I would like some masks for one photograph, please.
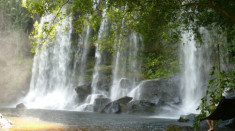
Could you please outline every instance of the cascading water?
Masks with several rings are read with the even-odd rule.
[[[97,86],[99,80],[100,74],[100,68],[102,60],[102,52],[99,50],[101,49],[99,45],[98,46],[98,42],[102,42],[101,41],[107,34],[108,24],[108,20],[106,16],[106,10],[105,8],[102,15],[103,19],[104,20],[102,20],[98,35],[98,39],[95,45],[96,47],[96,51],[95,56],[96,60],[93,74],[91,88],[92,86],[92,93],[95,94],[101,94],[105,95],[104,92],[98,89]]]
[[[73,72],[73,77],[77,78],[75,76],[76,71],[78,74],[78,80],[77,85],[80,86],[78,85],[83,85],[84,83],[85,72],[86,68],[87,59],[88,55],[87,57],[89,50],[89,42],[91,27],[90,25],[86,27],[83,34],[79,36],[78,49],[76,52],[75,57],[74,67]],[[78,73],[77,71],[78,69]]]
[[[42,45],[44,50],[43,49],[40,53],[40,49],[37,49],[37,55],[35,55],[34,59],[30,89],[27,95],[23,101],[29,108],[36,108],[57,109],[63,109],[70,108],[74,105],[73,100],[76,96],[74,89],[69,86],[69,80],[70,76],[69,67],[71,60],[70,61],[71,47],[71,43],[70,39],[71,39],[72,26],[71,17],[66,17],[62,22],[62,26],[56,28],[56,36],[54,44],[46,44]],[[41,26],[45,22],[51,21],[55,17],[52,15],[48,15],[41,18]],[[69,28],[65,31],[63,29],[64,25]]]
[[[122,43],[121,44],[123,38],[121,36],[120,38],[117,46],[119,47],[115,57],[114,58],[113,67],[114,65],[113,75],[113,79],[111,93],[111,99],[114,100],[115,100],[122,97],[127,95],[130,91],[132,89],[136,86],[136,83],[138,79],[138,75],[139,75],[141,70],[140,66],[141,61],[138,60],[138,52],[141,50],[142,46],[142,42],[140,38],[140,37],[137,36],[136,33],[132,33],[129,38],[130,39],[123,43],[125,43],[126,47],[123,48],[125,49],[121,49]]]
[[[62,21],[61,27],[57,27],[55,40],[54,44],[46,44],[42,45],[44,50],[41,53],[39,48],[37,51],[38,55],[35,55],[31,83],[29,92],[22,102],[26,104],[27,107],[32,108],[54,109],[85,110],[90,105],[94,104],[96,98],[105,97],[114,100],[127,95],[136,85],[136,83],[139,79],[141,69],[140,66],[141,61],[138,59],[139,53],[142,48],[142,41],[140,35],[133,32],[127,37],[119,38],[119,47],[126,46],[122,48],[118,48],[117,53],[114,55],[112,75],[112,85],[110,88],[110,92],[101,88],[100,87],[99,82],[103,79],[101,69],[103,65],[104,54],[100,47],[99,43],[104,41],[109,31],[109,24],[105,8],[102,15],[102,20],[98,34],[98,38],[95,44],[96,49],[95,54],[95,62],[93,74],[91,78],[91,94],[88,95],[85,101],[80,99],[75,91],[75,87],[89,84],[85,80],[87,68],[88,56],[90,49],[91,28],[91,25],[87,26],[79,37],[77,47],[75,51],[71,47],[71,43],[72,24],[71,17],[68,17]],[[54,17],[52,14],[41,18],[41,25],[45,22],[50,22]],[[93,7],[96,10],[99,0],[96,0]],[[66,27],[68,27],[66,31],[63,31],[62,27]],[[90,111],[93,109],[87,109]]]
[[[194,38],[195,36],[192,31],[188,31],[187,33],[186,31],[182,34],[182,38],[181,40],[183,44],[181,53],[182,51],[183,66],[184,70],[181,83],[182,91],[182,98],[183,100],[182,113],[188,114],[186,113],[197,113],[196,109],[199,105],[201,99],[205,93],[205,88],[208,78],[208,76],[210,68],[210,53],[208,49],[208,45],[209,41],[208,42],[209,37],[203,40],[203,45],[200,45],[200,47],[195,47],[198,45]],[[205,35],[205,29],[201,27],[201,30],[204,30],[203,35]]]
[[[106,14],[106,9],[104,9],[103,12],[102,16],[102,20],[100,28],[98,33],[98,37],[97,41],[99,41],[95,43],[96,50],[95,53],[95,57],[96,63],[95,61],[94,71],[92,77],[92,81],[91,86],[92,90],[92,94],[91,94],[86,98],[85,103],[78,107],[78,110],[83,110],[89,105],[93,104],[96,98],[101,97],[107,97],[108,94],[102,90],[98,89],[98,82],[100,79],[100,70],[102,62],[102,52],[99,50],[101,49],[99,45],[98,46],[98,42],[101,42],[103,38],[107,35],[108,27],[108,20]]]

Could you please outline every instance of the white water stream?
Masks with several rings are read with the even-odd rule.
[[[141,61],[138,59],[139,53],[142,48],[142,41],[139,36],[135,33],[132,33],[127,41],[123,41],[121,36],[118,42],[118,50],[114,58],[113,67],[114,67],[113,72],[113,78],[111,92],[111,100],[115,100],[128,95],[128,94],[137,84],[135,83],[139,80],[138,76],[140,75],[141,71]],[[121,46],[126,46],[122,49]],[[124,44],[122,43],[120,42],[124,42]]]
[[[30,108],[56,109],[67,109],[72,108],[74,100],[76,94],[71,86],[69,86],[69,81],[70,75],[69,70],[71,47],[71,43],[70,39],[71,39],[72,26],[71,17],[66,17],[62,22],[61,26],[57,27],[56,32],[56,36],[54,44],[46,44],[42,45],[43,50],[37,49],[34,59],[32,74],[29,93],[27,95],[22,101]],[[52,15],[48,15],[41,18],[41,26],[45,22],[50,21],[55,17]],[[67,26],[67,30],[63,30],[63,26]],[[37,46],[41,46],[40,44]]]
[[[115,100],[128,95],[135,99],[141,94],[137,84],[140,80],[139,79],[141,72],[141,59],[139,59],[140,53],[143,48],[141,37],[138,33],[133,32],[129,34],[129,36],[125,38],[120,34],[118,41],[117,47],[113,47],[118,50],[114,55],[112,60],[113,62],[112,79],[109,93],[99,88],[99,82],[102,78],[101,70],[102,66],[103,53],[99,44],[99,42],[104,41],[109,31],[109,21],[108,21],[106,9],[103,10],[101,25],[99,29],[97,41],[95,43],[96,50],[95,51],[95,63],[91,81],[92,92],[87,97],[83,104],[76,102],[77,96],[75,89],[76,86],[87,84],[84,79],[86,74],[88,55],[90,48],[91,26],[87,26],[79,37],[78,47],[75,53],[74,60],[71,58],[72,52],[71,38],[72,28],[72,24],[71,17],[68,17],[62,21],[62,26],[58,27],[54,44],[46,44],[42,45],[44,49],[43,51],[37,50],[37,55],[35,55],[29,92],[23,101],[27,107],[32,108],[54,109],[83,110],[94,103],[95,99],[102,97],[106,97]],[[181,83],[182,91],[181,97],[182,97],[182,109],[180,113],[195,113],[196,109],[200,102],[201,97],[205,94],[205,83],[208,78],[206,75],[209,71],[210,67],[210,54],[207,43],[211,42],[208,37],[203,39],[204,45],[198,48],[197,49],[198,44],[194,39],[194,35],[191,30],[182,34],[181,42],[185,44],[181,48],[181,57],[183,64],[183,75]],[[43,16],[40,24],[53,19],[53,15]],[[201,33],[208,35],[208,32],[202,28]],[[67,30],[63,30],[64,25],[69,28]],[[97,7],[94,4],[94,9]]]
[[[182,94],[181,94],[183,102],[182,109],[181,113],[184,114],[193,113],[197,113],[196,109],[199,105],[201,101],[201,98],[205,95],[206,91],[206,87],[208,79],[208,75],[210,70],[211,65],[210,62],[210,51],[208,47],[208,45],[210,42],[210,38],[206,29],[202,28],[201,29],[200,33],[204,36],[208,36],[207,37],[203,39],[203,43],[204,44],[200,45],[195,41],[195,36],[192,31],[186,31],[182,34],[182,38],[181,40],[183,44],[181,49],[182,55],[181,53],[181,58],[183,61],[183,74],[181,82]]]

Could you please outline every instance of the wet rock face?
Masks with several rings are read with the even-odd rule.
[[[120,104],[126,104],[132,100],[134,98],[131,97],[125,96],[115,101],[116,102]]]
[[[146,100],[135,100],[137,101],[132,101],[127,104],[127,113],[134,114],[132,113],[137,114],[154,114],[156,110],[157,106],[157,105]]]
[[[76,94],[77,92],[79,102],[83,102],[87,97],[90,93],[91,95],[91,84],[84,84],[86,85],[82,85],[75,88]]]
[[[115,102],[112,102],[107,105],[105,107],[102,111],[102,113],[111,114],[116,114],[121,113],[121,107],[119,103]]]
[[[158,104],[159,100],[166,102],[166,103],[179,104],[181,103],[180,92],[180,75],[175,75],[173,76],[168,78],[162,79],[157,79],[144,81],[139,87],[139,91],[141,92],[138,99],[141,100],[146,100],[156,104]]]
[[[110,103],[111,99],[107,98],[96,98],[94,104],[94,111],[97,112],[101,112],[108,103]]]
[[[76,87],[75,90],[77,94],[78,102],[81,103],[85,101],[85,100],[88,96],[89,95],[93,92],[92,91],[91,83],[89,83],[79,86]],[[110,87],[111,86],[109,81],[105,80],[102,80],[98,81],[97,85],[97,89],[100,90],[101,90],[107,93],[108,94]]]
[[[130,114],[154,114],[156,110],[159,107],[155,104],[145,100],[141,100],[131,101],[133,99],[130,97],[126,97],[128,96],[121,98],[106,105],[102,111],[102,113],[111,114],[125,113]]]
[[[107,104],[101,112],[103,113],[112,114],[123,113],[127,111],[127,104],[134,98],[126,96],[124,97],[123,97],[119,99],[109,103],[110,104]]]

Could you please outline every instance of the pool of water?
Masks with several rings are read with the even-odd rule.
[[[23,118],[28,117],[40,119],[42,121],[59,124],[65,130],[97,130],[104,131],[108,130],[127,131],[164,131],[168,125],[192,126],[192,123],[179,123],[176,119],[168,118],[159,118],[148,116],[135,115],[123,114],[104,114],[89,112],[64,111],[58,110],[51,110],[31,109],[19,110],[12,108],[0,108],[0,113],[1,113],[5,116],[9,117],[9,120],[11,116],[12,117],[24,120]]]

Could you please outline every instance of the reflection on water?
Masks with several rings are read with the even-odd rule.
[[[55,123],[43,121],[37,118],[29,117],[25,117],[26,116],[22,117],[8,117],[7,119],[11,120],[13,124],[13,127],[8,130],[11,131],[21,131],[28,130],[32,131],[39,130],[64,130],[65,128],[66,127],[61,124]]]

